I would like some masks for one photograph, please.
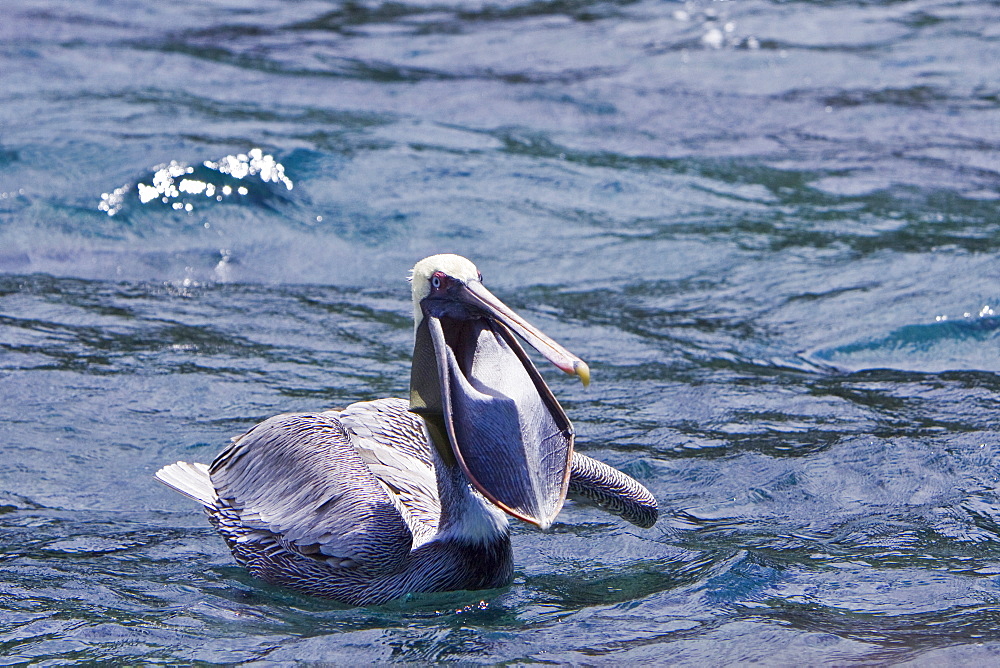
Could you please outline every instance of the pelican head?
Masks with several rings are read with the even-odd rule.
[[[439,452],[447,463],[457,463],[476,489],[497,506],[513,516],[548,529],[565,500],[573,448],[573,426],[517,340],[518,336],[564,372],[579,376],[585,385],[589,382],[589,367],[582,361],[512,311],[483,286],[481,274],[472,262],[454,254],[430,256],[416,264],[411,277],[415,319],[415,337],[410,390],[410,409],[423,416]]]

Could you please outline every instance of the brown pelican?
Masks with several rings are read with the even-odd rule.
[[[436,255],[420,261],[411,272],[415,333],[409,400],[387,399],[352,404],[342,411],[279,415],[262,422],[231,443],[210,465],[177,462],[158,471],[156,479],[201,503],[238,562],[263,581],[356,605],[379,604],[411,592],[496,588],[508,584],[513,576],[507,514],[548,529],[569,494],[595,503],[641,527],[651,527],[657,519],[656,501],[640,483],[615,469],[573,451],[574,434],[570,421],[516,339],[517,335],[562,370],[589,382],[588,366],[512,311],[485,288],[473,262],[455,255]]]

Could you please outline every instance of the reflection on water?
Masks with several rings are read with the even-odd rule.
[[[385,662],[776,664],[995,664],[1000,634],[1000,404],[997,110],[1000,58],[994,3],[933,0],[898,2],[504,2],[144,3],[140,12],[119,2],[13,0],[0,27],[0,282],[0,655],[12,663]],[[664,518],[650,531],[633,529],[592,508],[569,503],[549,534],[515,525],[515,584],[504,590],[412,598],[359,611],[262,585],[239,568],[199,511],[151,481],[153,470],[175,459],[207,461],[233,436],[276,412],[318,410],[407,392],[412,328],[405,273],[420,256],[455,251],[474,259],[499,297],[592,364],[589,389],[541,369],[576,426],[578,448],[637,476],[659,498]]]

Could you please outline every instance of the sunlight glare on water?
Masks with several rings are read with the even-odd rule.
[[[172,161],[155,169],[149,183],[137,182],[136,187],[139,204],[146,204],[158,200],[175,210],[194,211],[194,202],[185,195],[200,195],[220,202],[233,195],[245,196],[250,192],[246,186],[226,183],[223,176],[215,177],[216,182],[191,177],[196,171],[195,167]],[[293,182],[285,174],[284,166],[279,163],[270,155],[264,155],[261,149],[255,148],[245,154],[229,155],[218,161],[205,160],[199,173],[207,179],[213,179],[213,172],[230,177],[238,182],[255,175],[263,183],[281,183],[288,190],[292,190]],[[112,216],[121,211],[132,189],[130,185],[118,187],[109,193],[102,193],[98,209]]]

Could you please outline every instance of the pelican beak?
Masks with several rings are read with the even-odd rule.
[[[505,512],[547,530],[564,504],[570,472],[574,436],[571,423],[516,338],[520,337],[563,371],[580,376],[585,384],[589,381],[589,369],[585,363],[521,318],[477,281],[457,282],[446,298],[425,298],[421,304],[424,317],[417,329],[411,385],[411,406],[426,417],[428,412],[440,415],[455,459],[476,489]],[[437,381],[435,389],[429,386],[433,375]],[[428,357],[432,348],[434,364]]]

